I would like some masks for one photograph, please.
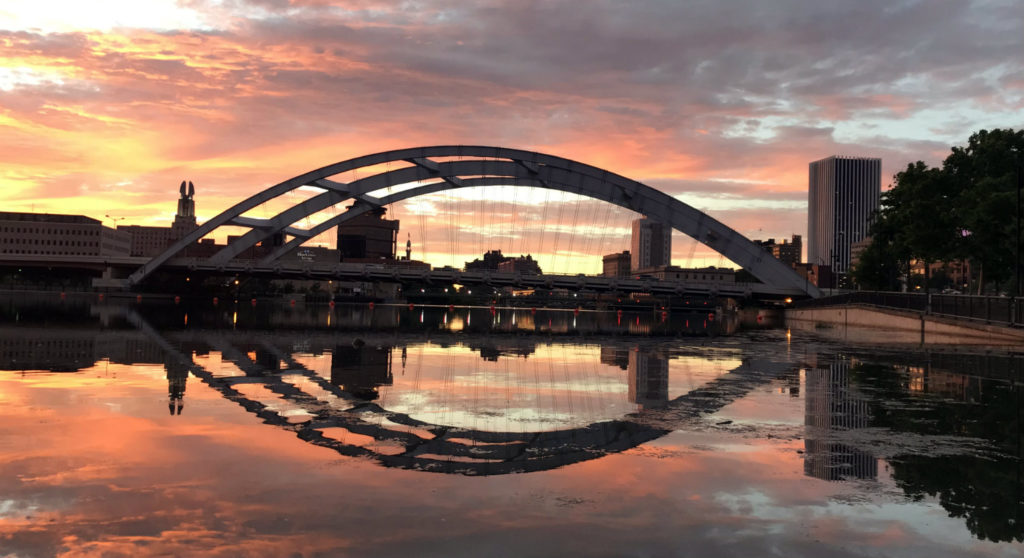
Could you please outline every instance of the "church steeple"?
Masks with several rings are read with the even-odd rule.
[[[410,261],[411,259],[411,238],[407,232],[406,256],[405,260]]]

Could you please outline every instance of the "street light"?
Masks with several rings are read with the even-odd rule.
[[[1021,205],[1022,189],[1024,189],[1024,158],[1021,151],[1017,151],[1017,205],[1016,242],[1016,265],[1015,269],[1016,281],[1016,295],[1019,299],[1022,293],[1021,284],[1022,286],[1021,269]]]
[[[113,217],[108,214],[104,216],[109,219],[113,222],[113,224],[112,228],[116,229],[117,223],[118,221],[123,220],[126,218],[124,217]]]

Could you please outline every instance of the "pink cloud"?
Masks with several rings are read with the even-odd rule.
[[[942,135],[930,141],[880,136],[837,141],[835,126],[865,118],[907,123],[928,106],[963,106],[997,116],[1019,114],[1020,102],[1009,96],[1021,72],[1020,62],[997,56],[1022,40],[1002,23],[1020,17],[997,8],[967,12],[959,2],[892,8],[886,3],[819,4],[799,10],[769,10],[760,4],[706,9],[642,4],[624,12],[600,3],[583,12],[558,4],[494,3],[482,6],[445,1],[411,13],[370,1],[346,3],[266,1],[212,5],[202,2],[186,3],[221,23],[212,30],[153,31],[137,29],[68,33],[0,31],[0,138],[4,142],[1,200],[9,209],[66,212],[103,206],[138,223],[159,224],[174,207],[174,186],[185,177],[197,182],[201,215],[209,216],[268,185],[332,162],[372,152],[417,145],[456,144],[504,145],[548,152],[593,164],[636,179],[670,185],[681,195],[687,186],[706,191],[723,179],[748,185],[732,192],[752,200],[749,213],[727,224],[778,238],[803,231],[802,219],[781,221],[757,202],[805,191],[808,162],[837,153],[884,157],[883,181],[913,159],[936,161],[951,144],[969,136],[974,121],[954,115],[930,125]],[[854,30],[842,23],[852,17],[874,22]],[[5,79],[4,67],[25,70]],[[980,79],[988,70],[997,81]]]

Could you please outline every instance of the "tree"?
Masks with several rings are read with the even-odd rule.
[[[873,241],[863,252],[853,274],[855,281],[864,288],[897,290],[901,278],[907,275],[911,260],[920,260],[926,263],[940,260],[955,244],[955,232],[949,207],[949,186],[940,170],[930,168],[923,162],[917,161],[895,175],[893,188],[883,194],[881,207],[874,220],[870,232]]]
[[[894,219],[887,217],[885,213],[879,213],[871,228],[872,242],[865,248],[851,273],[854,281],[860,288],[872,290],[900,290],[900,279],[907,275],[909,258],[903,246],[897,242],[897,231]]]
[[[894,273],[899,277],[906,274],[911,260],[923,261],[927,274],[930,263],[966,259],[984,274],[981,282],[999,287],[1014,275],[1016,243],[1016,168],[1024,162],[1024,131],[998,130],[982,130],[970,136],[967,147],[954,147],[940,168],[931,168],[921,161],[910,164],[894,177],[893,187],[882,196],[882,203],[871,229],[872,243],[864,252],[853,274],[859,285],[866,288],[895,288]]]
[[[963,231],[958,257],[967,258],[984,273],[982,282],[998,285],[1013,277],[1015,264],[1016,238],[1016,174],[1018,166],[1024,163],[1024,130],[1018,131],[997,129],[992,131],[982,130],[971,136],[966,147],[955,147],[943,163],[943,170],[957,190],[953,203],[956,208],[956,219]]]

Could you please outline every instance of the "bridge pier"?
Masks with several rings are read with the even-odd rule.
[[[101,276],[93,279],[92,284],[93,288],[99,290],[127,290],[129,285],[127,279],[130,274],[131,270],[111,266],[107,265],[104,269]]]

